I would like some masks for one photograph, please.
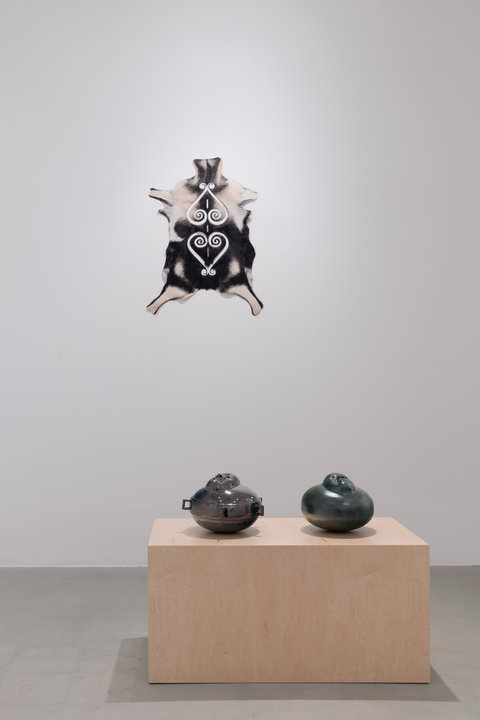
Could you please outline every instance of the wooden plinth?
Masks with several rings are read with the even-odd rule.
[[[367,526],[351,533],[335,534],[318,530],[300,518],[260,518],[254,526],[236,535],[217,535],[202,529],[189,519],[155,519],[148,550],[149,621],[148,640],[149,682],[156,683],[283,682],[382,682],[425,683],[430,681],[429,638],[429,545],[391,518],[374,518]]]

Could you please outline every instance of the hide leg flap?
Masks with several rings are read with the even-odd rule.
[[[236,295],[247,301],[251,307],[252,313],[255,316],[259,315],[263,307],[263,303],[257,298],[249,284],[246,282],[244,283],[231,285],[224,290],[225,293]]]
[[[196,291],[187,290],[177,286],[166,284],[164,287],[160,295],[156,298],[147,306],[147,310],[155,315],[162,305],[172,300],[185,300],[193,295]]]

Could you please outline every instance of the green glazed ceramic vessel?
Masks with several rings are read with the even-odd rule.
[[[308,521],[319,528],[335,532],[344,532],[359,528],[369,522],[374,512],[374,506],[372,498],[365,491],[356,487],[352,481],[344,475],[339,473],[331,473],[324,479],[323,483],[312,487],[305,492],[302,498],[301,508],[303,514]]]

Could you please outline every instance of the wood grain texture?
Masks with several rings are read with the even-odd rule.
[[[218,536],[198,528],[192,520],[156,520],[149,543],[149,682],[429,682],[429,545],[391,518],[376,518],[359,531],[340,535],[318,531],[302,519],[262,518],[249,531],[233,536]]]

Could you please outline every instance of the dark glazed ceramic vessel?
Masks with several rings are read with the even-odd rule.
[[[190,499],[183,499],[182,509],[190,510],[195,521],[203,528],[220,533],[234,533],[246,529],[256,521],[258,516],[263,516],[264,510],[261,497],[248,488],[240,484],[239,477],[229,474],[218,474],[207,482],[206,486],[197,491]]]
[[[301,506],[302,513],[309,522],[320,528],[336,532],[343,532],[356,529],[368,523],[374,512],[374,506],[372,498],[364,491],[356,487],[348,477],[339,473],[333,473],[326,476],[323,483],[312,487],[303,494]]]

